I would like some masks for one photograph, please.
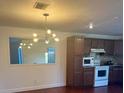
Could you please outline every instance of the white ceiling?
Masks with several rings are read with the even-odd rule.
[[[44,18],[42,14],[46,12],[47,12],[51,15],[48,17],[48,21],[49,27],[50,28],[55,31],[75,32],[91,33],[96,34],[116,35],[122,35],[123,31],[123,25],[122,27],[123,21],[123,0],[40,0],[44,3],[48,3],[51,5],[45,10],[41,10],[33,8],[34,3],[35,5],[36,0],[0,0],[0,26],[8,26],[21,27],[28,28],[43,29],[44,27]],[[88,25],[91,21],[94,25],[94,29],[90,30],[89,31]]]

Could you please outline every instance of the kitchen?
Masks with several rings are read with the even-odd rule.
[[[89,38],[81,36],[72,36],[67,39],[67,63],[67,85],[70,86],[75,86],[82,87],[80,86],[89,87],[94,87],[107,86],[113,84],[120,84],[122,87],[123,83],[123,51],[122,44],[123,44],[122,40],[115,40],[105,39],[93,38]],[[71,47],[72,46],[74,47]]]

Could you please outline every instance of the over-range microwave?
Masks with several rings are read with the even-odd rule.
[[[94,57],[83,57],[82,67],[83,66],[94,66]]]

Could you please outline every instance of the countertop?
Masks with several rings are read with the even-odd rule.
[[[117,65],[99,65],[102,66],[107,66],[117,68],[123,68],[123,65],[119,64],[115,64]],[[92,68],[96,66],[94,66],[85,66],[82,68]]]

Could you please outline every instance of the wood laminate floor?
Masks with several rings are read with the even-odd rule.
[[[29,91],[21,92],[17,92],[20,93],[123,93],[123,87],[121,86],[116,85],[112,85],[112,86],[105,87],[91,88],[74,88],[70,87],[72,88],[68,87],[63,87],[53,88],[38,90]]]

